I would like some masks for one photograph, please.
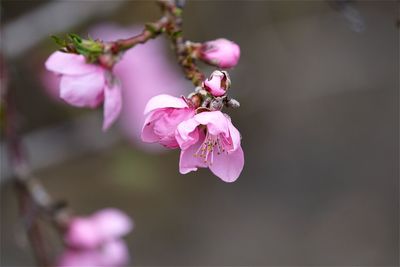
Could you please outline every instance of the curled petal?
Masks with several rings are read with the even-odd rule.
[[[122,103],[121,89],[119,85],[115,85],[111,87],[110,88],[107,84],[105,87],[104,94],[104,112],[103,131],[106,131],[118,117],[121,111]]]
[[[212,172],[221,179],[226,182],[233,182],[239,177],[244,165],[244,154],[242,148],[239,146],[236,150],[231,153],[223,153],[214,156],[213,163],[209,167]]]
[[[147,114],[152,111],[157,109],[168,108],[187,108],[188,106],[184,100],[183,99],[164,94],[162,94],[154,97],[150,99],[145,108],[144,114],[146,115]]]
[[[60,87],[60,97],[68,103],[74,106],[81,107],[96,107],[100,104],[103,99],[104,77],[103,72],[93,72],[88,74],[76,76],[72,76],[66,75],[61,78]]]
[[[175,135],[175,137],[181,149],[185,150],[186,149],[190,146],[195,144],[198,140],[199,139],[199,135],[197,127],[199,124],[194,118],[184,121],[178,125]]]
[[[45,63],[46,68],[51,71],[61,74],[66,75],[80,75],[87,74],[91,72],[95,72],[101,67],[91,64],[87,64],[84,56],[70,53],[66,53],[58,51],[56,51],[49,57]]]

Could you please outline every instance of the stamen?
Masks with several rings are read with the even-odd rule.
[[[203,142],[193,156],[198,157],[203,159],[204,163],[211,165],[213,164],[214,156],[214,152],[216,152],[218,156],[219,155],[225,152],[225,147],[223,141],[218,134],[217,136],[213,135],[212,135],[207,132],[205,138]]]

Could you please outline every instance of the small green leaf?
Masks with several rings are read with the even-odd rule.
[[[57,36],[53,35],[49,36],[52,38],[55,43],[62,47],[65,47],[67,44],[65,40]]]
[[[71,33],[72,34],[68,34],[69,39],[73,42],[73,43],[78,44],[82,42],[82,39],[79,35]]]

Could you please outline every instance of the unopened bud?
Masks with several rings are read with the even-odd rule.
[[[210,77],[203,82],[203,87],[214,96],[221,96],[225,95],[231,84],[231,79],[230,81],[229,75],[226,71],[222,71],[216,70],[210,76]]]
[[[237,64],[240,57],[240,47],[235,43],[226,39],[221,38],[215,40],[204,43],[201,50],[201,59],[207,63],[217,66],[221,68],[232,68]]]

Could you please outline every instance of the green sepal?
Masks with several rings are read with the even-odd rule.
[[[50,36],[56,44],[62,47],[65,47],[67,44],[67,42],[63,39],[55,35],[52,35]]]

